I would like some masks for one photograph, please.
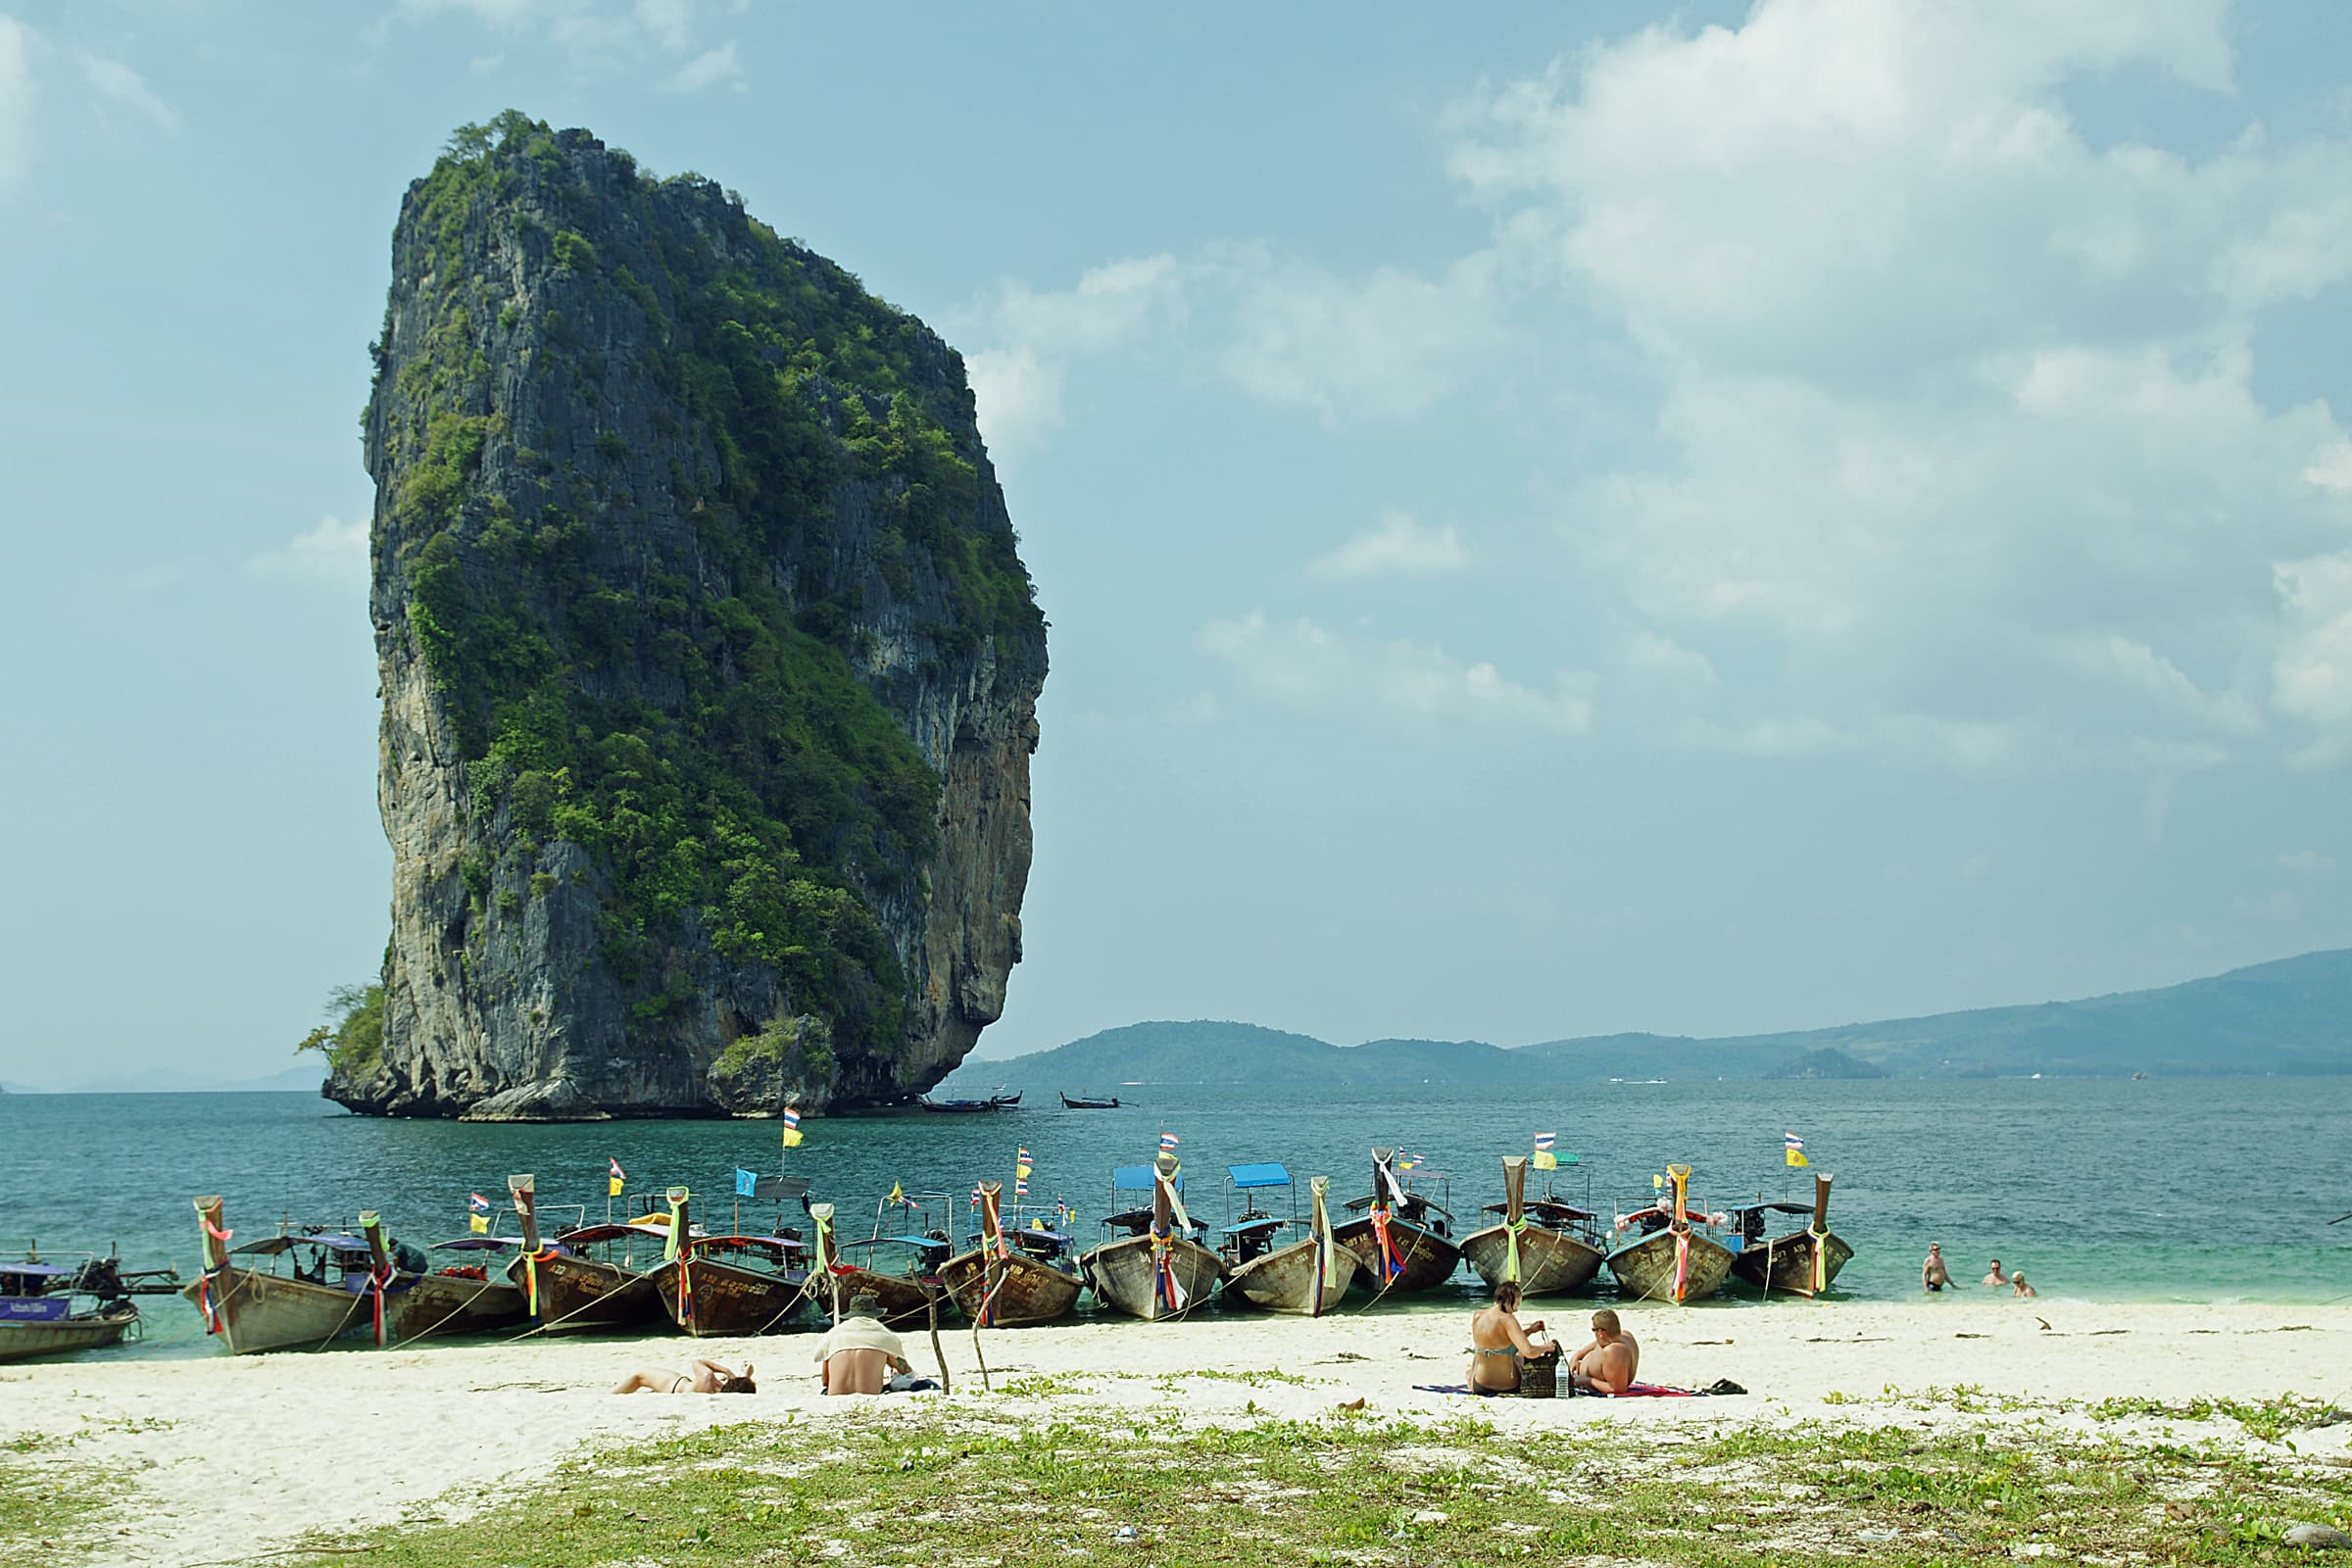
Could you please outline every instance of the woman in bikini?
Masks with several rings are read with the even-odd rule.
[[[1538,1338],[1544,1328],[1541,1320],[1522,1326],[1516,1316],[1521,1295],[1518,1284],[1505,1281],[1494,1288],[1493,1304],[1474,1314],[1472,1324],[1473,1353],[1466,1380],[1472,1392],[1481,1395],[1513,1394],[1519,1387],[1520,1359],[1549,1354],[1557,1348],[1547,1340]]]
[[[616,1386],[612,1392],[625,1395],[637,1392],[716,1394],[721,1393],[755,1393],[756,1387],[750,1362],[740,1375],[715,1362],[698,1359],[692,1363],[691,1373],[682,1374],[666,1369],[644,1368],[632,1374]]]

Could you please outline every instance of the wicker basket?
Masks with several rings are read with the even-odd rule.
[[[1560,1354],[1556,1348],[1544,1356],[1522,1359],[1518,1391],[1519,1396],[1530,1398],[1552,1398],[1558,1396],[1557,1382]]]

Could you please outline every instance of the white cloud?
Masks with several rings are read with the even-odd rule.
[[[1449,523],[1434,529],[1423,526],[1405,512],[1385,512],[1380,527],[1358,535],[1310,564],[1308,570],[1313,577],[1344,579],[1385,575],[1425,576],[1459,570],[1465,560],[1455,527]]]
[[[1334,712],[1415,728],[1469,728],[1580,735],[1590,724],[1591,705],[1578,677],[1563,671],[1549,692],[1508,681],[1492,662],[1461,663],[1436,648],[1400,641],[1377,643],[1355,641],[1303,619],[1278,626],[1256,612],[1244,618],[1212,621],[1199,635],[1200,648],[1227,664],[1247,689],[1267,700],[1305,710]]]
[[[2325,580],[2345,534],[2332,498],[2352,488],[2352,443],[2325,404],[2274,407],[2256,392],[2262,310],[2342,285],[2352,269],[2352,144],[2322,140],[2279,148],[2253,134],[2200,160],[2152,144],[2093,141],[2068,113],[2068,90],[2120,67],[2155,68],[2201,91],[2228,91],[2231,69],[2221,0],[2144,7],[1855,0],[1759,0],[1736,29],[1662,24],[1491,94],[1456,117],[1455,169],[1494,209],[1504,243],[1623,332],[1656,375],[1660,454],[1575,489],[1562,534],[1601,592],[1721,679],[1681,682],[1691,745],[1784,751],[1862,744],[1943,765],[1984,769],[2104,766],[2169,778],[2263,746],[2280,717],[2313,730],[2304,762],[2352,761],[2352,618]]]
[[[697,56],[662,80],[661,86],[663,91],[694,93],[721,83],[739,83],[743,74],[734,43],[730,41]]]
[[[1958,875],[1964,880],[1981,880],[1990,873],[1992,866],[1991,857],[1982,852],[1978,852],[1969,856],[1961,864]]]
[[[86,81],[102,98],[142,114],[167,132],[176,134],[180,127],[179,115],[157,95],[139,73],[118,62],[84,52],[76,52]]]
[[[2337,863],[2333,858],[2313,850],[2306,849],[2300,851],[2279,854],[2277,858],[2278,864],[2288,869],[2310,873],[2319,873],[2334,869]]]
[[[1384,267],[1359,281],[1300,264],[1262,264],[1243,275],[1234,338],[1222,362],[1228,373],[1249,393],[1266,403],[1312,410],[1331,421],[1348,417],[1404,418],[1422,413],[1449,393],[1501,345],[1496,253],[1483,252],[1464,259],[1435,280]]]
[[[323,584],[338,587],[365,585],[368,576],[368,524],[364,521],[345,522],[327,515],[313,529],[292,537],[282,546],[251,557],[244,565],[247,573],[262,578]]]
[[[1045,433],[1060,421],[1060,378],[1027,347],[1008,350],[986,350],[964,356],[967,380],[974,394],[978,422],[993,457],[1001,464],[1040,441]]]
[[[1181,310],[1187,269],[1165,254],[1115,261],[1086,271],[1070,290],[1040,291],[1011,282],[970,312],[976,341],[986,345],[965,355],[967,377],[974,393],[982,429],[995,459],[1005,465],[1039,443],[1061,421],[1063,386],[1069,364],[1080,356],[1107,352],[1127,345]]]
[[[32,35],[30,30],[12,19],[0,15],[0,189],[18,180],[28,167],[33,90],[30,58]]]
[[[637,0],[634,10],[635,18],[660,46],[673,52],[684,52],[691,44],[691,6],[688,0]]]
[[[446,13],[467,16],[479,24],[501,30],[514,30],[532,19],[539,10],[538,0],[400,0],[398,13],[416,18],[427,19]]]

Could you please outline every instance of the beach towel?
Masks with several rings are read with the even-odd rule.
[[[854,1349],[868,1349],[878,1351],[902,1363],[906,1363],[906,1354],[901,1337],[870,1316],[844,1318],[829,1330],[815,1347],[812,1359],[820,1368],[831,1354]]]

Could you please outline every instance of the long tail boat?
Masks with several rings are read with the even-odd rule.
[[[204,1315],[208,1333],[219,1336],[234,1355],[324,1347],[346,1334],[372,1332],[382,1343],[387,1293],[399,1277],[386,1279],[374,1264],[368,1243],[360,1237],[334,1233],[280,1235],[230,1248],[233,1232],[224,1225],[222,1198],[209,1195],[193,1200],[202,1232],[204,1270],[182,1292]]]
[[[127,1329],[139,1321],[137,1307],[123,1295],[118,1275],[99,1258],[73,1265],[27,1253],[19,1258],[0,1259],[0,1363],[100,1348],[119,1343]]]
[[[1592,1214],[1546,1196],[1531,1205],[1524,1197],[1528,1158],[1517,1155],[1503,1157],[1505,1202],[1487,1206],[1486,1212],[1501,1214],[1502,1221],[1467,1235],[1460,1244],[1464,1257],[1491,1287],[1512,1281],[1529,1297],[1565,1294],[1583,1290],[1592,1284],[1605,1260],[1605,1251],[1589,1238]]]
[[[1152,1167],[1128,1167],[1114,1173],[1114,1189],[1129,1185],[1133,1172],[1145,1172],[1152,1187],[1151,1208],[1112,1216],[1103,1222],[1106,1227],[1131,1230],[1134,1234],[1097,1247],[1082,1259],[1082,1267],[1099,1300],[1113,1309],[1151,1322],[1178,1316],[1210,1300],[1225,1278],[1227,1266],[1217,1253],[1190,1237],[1193,1226],[1176,1186],[1181,1176],[1176,1158],[1162,1152]]]
[[[404,1273],[385,1298],[385,1343],[487,1332],[522,1323],[528,1316],[527,1292],[504,1278],[492,1278],[487,1267],[457,1264],[444,1270]],[[372,1265],[380,1274],[395,1267],[379,1217],[372,1211],[361,1215],[362,1235],[368,1245]],[[503,1248],[487,1237],[470,1237],[435,1246],[436,1251],[461,1250],[491,1258],[521,1244],[503,1238]]]
[[[1060,1100],[1064,1109],[1106,1109],[1119,1108],[1121,1102],[1117,1097],[1099,1098],[1073,1097],[1064,1092],[1060,1092]]]
[[[1025,1091],[980,1099],[953,1099],[936,1101],[918,1094],[915,1102],[918,1107],[929,1112],[964,1114],[990,1112],[1017,1108]]]
[[[1734,1253],[1719,1242],[1692,1229],[1688,1208],[1689,1165],[1670,1165],[1671,1200],[1619,1220],[1620,1227],[1644,1226],[1649,1233],[1610,1253],[1607,1262],[1623,1290],[1634,1298],[1682,1304],[1711,1297],[1720,1290],[1732,1266]]]
[[[939,1278],[967,1317],[980,1327],[1004,1327],[1046,1322],[1064,1316],[1074,1307],[1085,1283],[1068,1263],[1069,1238],[1054,1232],[1005,1230],[1001,1217],[1001,1182],[979,1184],[981,1224],[976,1246],[940,1265]]]
[[[835,1205],[819,1201],[808,1210],[815,1225],[815,1250],[809,1274],[819,1307],[837,1320],[858,1297],[871,1297],[880,1304],[880,1320],[888,1327],[906,1327],[927,1321],[940,1266],[949,1251],[949,1243],[927,1236],[881,1236],[842,1243],[835,1232]],[[855,1250],[864,1261],[853,1262],[844,1254]]]
[[[1278,1247],[1270,1245],[1282,1223],[1266,1224],[1273,1216],[1250,1213],[1226,1229],[1230,1271],[1224,1291],[1263,1309],[1317,1317],[1339,1305],[1361,1267],[1355,1254],[1335,1240],[1328,1214],[1329,1177],[1310,1177],[1310,1214],[1305,1238]],[[1237,1188],[1263,1187],[1292,1182],[1288,1170],[1276,1162],[1232,1167],[1230,1174]]]
[[[666,1322],[665,1305],[651,1280],[637,1264],[637,1250],[667,1239],[665,1235],[641,1225],[603,1224],[577,1227],[543,1247],[537,1226],[533,1189],[527,1184],[514,1187],[514,1203],[520,1218],[523,1246],[507,1270],[510,1281],[524,1289],[528,1315],[545,1331],[635,1329]]]
[[[1348,1208],[1366,1212],[1336,1227],[1333,1236],[1356,1257],[1366,1282],[1380,1295],[1424,1291],[1443,1285],[1454,1274],[1461,1250],[1447,1233],[1449,1214],[1401,1182],[1395,1171],[1396,1150],[1374,1147],[1373,1187],[1368,1197],[1350,1201]]]
[[[1810,1206],[1784,1202],[1757,1204],[1736,1211],[1744,1243],[1731,1263],[1734,1276],[1768,1293],[1781,1292],[1811,1298],[1826,1292],[1853,1253],[1853,1248],[1829,1230],[1827,1215],[1833,1176],[1816,1172],[1814,1203]],[[1760,1236],[1767,1212],[1805,1214],[1810,1220],[1805,1228],[1767,1241]]]
[[[693,1337],[749,1337],[809,1325],[795,1320],[809,1303],[809,1276],[794,1264],[803,1243],[785,1237],[746,1235],[695,1236],[690,1221],[690,1191],[683,1186],[667,1189],[669,1211],[664,1258],[646,1275],[673,1325]]]

